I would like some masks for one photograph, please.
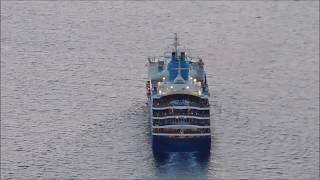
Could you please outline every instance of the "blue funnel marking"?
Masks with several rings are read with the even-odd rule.
[[[178,75],[179,61],[180,60],[181,75],[184,80],[188,80],[189,74],[189,65],[185,60],[184,58],[178,57],[176,58],[172,58],[168,65],[167,69],[169,73],[169,81],[171,82],[175,81],[174,80],[177,76]]]

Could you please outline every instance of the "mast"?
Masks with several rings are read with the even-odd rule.
[[[178,54],[178,46],[179,44],[178,37],[177,33],[174,33],[174,46],[176,54]]]
[[[175,80],[174,79],[174,83],[184,83],[184,79],[182,78],[181,71],[181,58],[182,57],[178,58],[178,74]],[[175,37],[174,38],[174,45],[177,58],[178,56],[178,47],[179,43],[177,33],[174,33]]]

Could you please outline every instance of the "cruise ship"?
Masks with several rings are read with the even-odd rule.
[[[210,116],[209,91],[204,68],[204,63],[202,59],[198,57],[192,57],[187,55],[185,51],[180,50],[177,34],[175,33],[173,50],[164,54],[163,56],[148,58],[148,79],[146,83],[147,104],[149,112],[152,140],[152,148],[154,153],[181,152],[192,152],[209,153],[211,145]]]

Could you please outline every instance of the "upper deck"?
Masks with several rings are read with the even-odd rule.
[[[187,94],[201,97],[206,98],[209,96],[207,83],[203,66],[204,65],[202,59],[198,58],[193,58],[186,56],[184,52],[179,55],[177,55],[173,52],[171,57],[167,56],[162,56],[158,57],[148,58],[149,76],[150,82],[150,90],[152,93],[153,98],[161,98],[159,97],[175,94]]]

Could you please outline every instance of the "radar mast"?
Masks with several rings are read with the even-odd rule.
[[[177,33],[174,33],[174,46],[176,54],[178,54],[178,48],[179,44],[178,37]]]
[[[185,82],[183,78],[182,79],[181,70],[181,58],[182,57],[178,58],[178,74],[174,81],[174,83],[181,84],[183,84]],[[178,56],[178,47],[179,43],[177,33],[174,33],[175,37],[174,38],[174,44],[176,56]]]

